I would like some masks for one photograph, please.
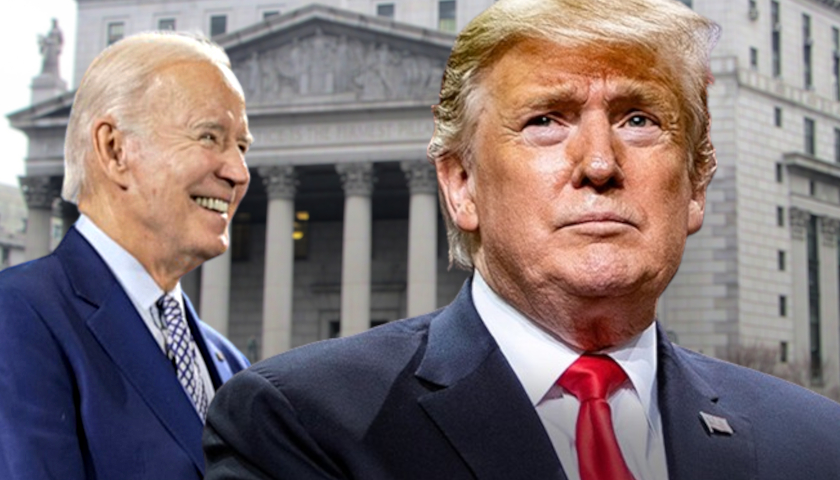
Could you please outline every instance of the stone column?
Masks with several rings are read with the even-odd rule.
[[[258,171],[263,180],[269,200],[268,204],[266,224],[262,341],[262,359],[291,349],[292,345],[293,284],[294,274],[294,200],[297,182],[294,166],[283,166],[261,167]]]
[[[336,165],[336,170],[340,174],[345,194],[342,264],[340,335],[347,336],[362,332],[370,328],[371,271],[372,214],[371,209],[371,196],[373,188],[373,166],[369,163],[346,163]]]
[[[840,220],[831,218],[823,217],[820,221],[819,233],[820,237],[819,258],[820,262],[821,336],[821,343],[825,368],[823,374],[826,388],[830,388],[840,386],[840,305],[838,305],[838,265],[837,240],[840,229]]]
[[[403,161],[401,166],[406,175],[410,192],[409,229],[408,248],[407,316],[416,316],[436,309],[437,263],[437,180],[435,167],[425,161]]]
[[[793,207],[789,208],[789,219],[791,234],[791,242],[790,263],[793,281],[791,294],[788,298],[787,315],[793,327],[794,335],[793,349],[791,359],[796,362],[807,362],[810,357],[809,306],[808,271],[807,228],[810,217],[810,212]]]
[[[200,299],[200,318],[224,336],[228,335],[230,304],[229,306],[230,292],[231,250],[229,247],[224,253],[206,262],[201,266]]]
[[[28,209],[25,249],[26,260],[32,260],[46,255],[50,253],[52,210],[53,201],[60,196],[60,185],[58,179],[51,177],[40,176],[36,177],[18,177]]]

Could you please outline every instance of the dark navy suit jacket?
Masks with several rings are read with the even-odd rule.
[[[557,480],[567,478],[538,416],[523,388],[473,307],[469,281],[449,307],[427,315],[381,326],[358,336],[312,344],[268,359],[235,376],[221,389],[211,406],[204,435],[208,480],[228,479],[499,480]],[[840,405],[792,384],[675,347],[659,332],[658,392],[670,480],[794,480],[840,480]],[[725,419],[735,433],[710,432],[701,419],[701,412]]]
[[[92,247],[75,229],[71,229],[57,249],[46,257],[0,272],[0,479],[109,479],[200,479],[205,469],[201,447],[202,423],[176,377],[174,367],[157,344],[118,281]],[[233,345],[208,326],[200,322],[186,297],[187,320],[216,388],[249,363]]]

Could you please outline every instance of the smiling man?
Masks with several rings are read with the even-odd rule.
[[[840,478],[840,405],[778,379],[689,352],[671,344],[656,323],[655,303],[678,269],[687,236],[702,228],[707,187],[717,164],[709,136],[707,88],[711,80],[709,56],[719,28],[678,2],[669,0],[500,0],[471,22],[457,38],[445,72],[429,156],[436,166],[453,263],[474,272],[454,302],[440,311],[380,327],[360,335],[303,347],[255,365],[221,389],[210,410],[204,440],[209,479],[473,479],[666,480]]]
[[[247,360],[223,337],[198,319],[188,299],[182,294],[179,281],[183,275],[229,248],[228,226],[250,183],[244,156],[251,142],[242,91],[222,49],[206,40],[172,33],[150,33],[127,38],[108,48],[92,62],[76,93],[66,136],[64,199],[76,203],[82,216],[50,256],[0,272],[0,479],[200,479],[205,471],[200,439],[208,405],[221,384],[247,365]]]

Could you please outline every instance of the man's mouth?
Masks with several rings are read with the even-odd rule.
[[[219,199],[207,197],[193,197],[193,200],[200,206],[204,208],[222,213],[228,213],[230,205],[229,202]]]

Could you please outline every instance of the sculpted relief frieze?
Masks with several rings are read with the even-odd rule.
[[[234,63],[234,70],[243,87],[249,104],[293,104],[325,96],[345,101],[396,100],[436,100],[445,60],[394,49],[385,43],[366,42],[345,36],[331,35],[318,31],[315,35],[290,42],[276,49],[252,53],[247,59]]]

